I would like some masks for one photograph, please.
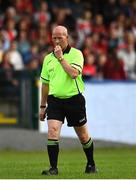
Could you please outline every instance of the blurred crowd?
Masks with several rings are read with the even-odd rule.
[[[5,0],[7,1],[0,0],[0,70],[12,70],[19,71],[26,70],[30,71],[35,70],[40,72],[44,56],[52,51],[51,33],[54,26],[59,25],[63,25],[67,27],[70,35],[69,39],[71,46],[78,48],[82,50],[85,60],[83,72],[83,77],[86,79],[95,79],[102,80],[100,79],[121,80],[136,80],[136,1],[134,0],[79,0]],[[7,74],[5,75],[14,82],[11,83],[16,84],[16,81],[13,80],[11,74]]]

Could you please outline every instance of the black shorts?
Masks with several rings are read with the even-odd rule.
[[[65,117],[67,120],[67,125],[70,126],[80,126],[84,125],[87,121],[86,115],[85,100],[84,96],[81,94],[77,94],[79,95],[72,96],[71,98],[63,99],[57,98],[51,95],[48,96],[47,104],[48,102],[47,111],[47,120],[54,119],[64,122]]]

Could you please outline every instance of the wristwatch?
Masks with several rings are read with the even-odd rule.
[[[57,59],[60,61],[61,61],[65,58],[62,56]]]

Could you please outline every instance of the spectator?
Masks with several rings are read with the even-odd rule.
[[[16,70],[23,70],[24,68],[23,60],[21,56],[21,55],[17,49],[17,43],[18,42],[14,41],[12,42],[11,43],[11,44],[9,52],[9,59],[11,64],[13,65],[15,71]]]
[[[113,49],[118,48],[120,41],[117,27],[116,23],[111,23],[109,27],[109,31],[108,42],[108,48],[111,50],[115,50]]]
[[[106,29],[105,28],[103,16],[100,14],[96,14],[94,18],[94,21],[92,27],[92,31],[95,33],[100,33],[101,35],[105,35],[106,33]]]
[[[14,8],[16,7],[10,6],[8,7],[7,8],[3,17],[3,26],[6,26],[4,25],[8,22],[6,21],[12,20],[16,22],[14,23],[17,23],[20,17],[17,13],[16,9]]]
[[[103,72],[104,78],[104,79],[111,80],[126,80],[126,76],[124,68],[124,64],[122,60],[117,57],[115,50],[112,50],[112,51],[109,55],[108,59],[105,64],[104,69],[104,74]]]
[[[13,96],[16,95],[16,94],[18,90],[18,85],[19,83],[17,79],[15,79],[14,74],[14,70],[13,72],[14,68],[13,66],[10,62],[10,55],[9,57],[10,52],[9,51],[5,51],[7,52],[4,52],[2,59],[2,63],[1,61],[0,66],[1,73],[0,80],[0,85],[2,89],[3,87],[3,95],[6,96],[10,95],[11,97],[11,92]]]
[[[11,19],[9,19],[6,23],[6,27],[5,32],[7,37],[10,42],[14,40],[15,40],[16,36],[17,36],[17,32],[15,28],[16,24],[15,20]]]
[[[92,44],[92,48],[95,53],[99,55],[101,53],[107,53],[108,44],[105,36],[97,32],[95,33],[93,33],[92,36],[93,43]]]
[[[96,79],[101,80],[105,79],[104,78],[104,68],[107,61],[107,55],[104,53],[100,53],[98,56],[96,63],[97,70]]]
[[[86,58],[87,54],[88,56],[91,51],[94,51],[93,46],[93,40],[92,35],[90,35],[86,37],[81,49],[82,49],[83,53]]]
[[[90,54],[86,56],[85,63],[83,69],[83,78],[86,79],[91,79],[95,77],[96,75],[96,70],[95,59],[95,55],[92,53],[90,53]]]
[[[22,0],[24,1],[20,0],[15,0],[14,3],[14,5],[16,9],[18,14],[21,16],[26,13],[31,14],[33,11],[33,7],[32,0]]]
[[[86,37],[87,36],[91,34],[92,32],[92,22],[91,24],[92,20],[92,14],[90,10],[85,10],[83,13],[82,17],[78,18],[77,21],[77,28],[78,38],[77,47],[80,48],[84,41]]]
[[[34,18],[33,16],[34,20],[34,23],[36,24],[39,23],[37,24],[41,23],[48,24],[50,20],[51,19],[50,14],[48,11],[48,5],[45,1],[41,1],[40,5],[40,9],[34,13]]]
[[[122,60],[124,63],[124,68],[128,79],[134,80],[135,79],[136,81],[136,53],[135,48],[133,43],[129,43],[126,47],[126,48],[119,51],[118,50],[118,54],[117,54],[120,59],[122,59]]]
[[[23,59],[23,63],[26,64],[26,60],[27,62],[26,57],[27,56],[29,51],[30,51],[30,43],[29,38],[27,32],[28,31],[21,30],[20,32],[19,30],[18,40],[17,38],[18,42],[17,46],[19,51],[20,52]]]
[[[4,30],[0,28],[0,61],[1,63],[3,53],[9,49],[10,45],[10,43],[7,37],[6,36],[5,32],[3,31]]]
[[[10,51],[5,51],[3,54],[2,59],[0,65],[0,69],[4,69],[2,70],[6,69],[4,70],[10,70],[14,68],[10,61],[9,52]]]
[[[27,67],[27,70],[31,71],[36,70],[34,71],[38,70],[36,71],[40,70],[39,61],[39,59],[38,59],[34,58],[36,59],[32,59],[29,63]]]
[[[28,53],[26,54],[25,59],[25,65],[27,68],[27,65],[29,69],[29,63],[30,65],[31,61],[36,60],[40,67],[40,58],[39,47],[37,43],[33,43],[32,42],[31,47]]]

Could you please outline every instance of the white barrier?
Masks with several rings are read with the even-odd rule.
[[[87,109],[88,124],[90,132],[93,138],[96,139],[108,140],[112,141],[128,143],[132,144],[136,144],[136,83],[132,83],[130,82],[126,83],[120,82],[108,82],[106,83],[86,83],[85,88],[86,105]],[[76,135],[73,129],[66,126],[66,122],[63,126],[61,133],[62,136],[75,137],[76,137]],[[40,132],[47,132],[47,125],[46,121],[43,123],[40,122],[39,127]]]

